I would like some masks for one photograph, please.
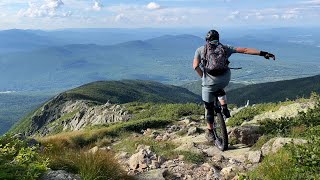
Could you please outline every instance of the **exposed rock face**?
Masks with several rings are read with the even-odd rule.
[[[128,163],[129,167],[132,171],[137,171],[141,172],[145,171],[149,169],[155,169],[159,168],[161,164],[164,161],[162,157],[155,154],[150,150],[150,146],[147,146],[141,145],[137,147],[137,153],[133,154],[129,159]]]
[[[114,104],[107,103],[103,105],[96,105],[92,101],[76,100],[65,101],[62,97],[58,96],[45,105],[43,107],[40,111],[35,113],[31,120],[32,120],[32,125],[31,125],[27,135],[32,135],[38,133],[43,136],[53,133],[56,133],[67,130],[73,131],[76,130],[80,130],[88,126],[103,124],[122,121],[127,121],[132,117],[122,106]]]
[[[67,172],[63,170],[54,171],[50,170],[44,174],[40,179],[41,180],[81,180],[81,177],[78,175],[72,174]]]
[[[248,160],[252,163],[259,163],[261,160],[262,156],[262,152],[260,150],[258,151],[249,151],[248,158]]]
[[[229,139],[230,141],[234,141],[235,143],[240,144],[252,145],[256,143],[259,138],[262,134],[260,131],[259,126],[239,126],[241,127],[237,127],[230,129],[229,134]]]
[[[124,110],[124,108],[119,105],[115,105],[108,103],[104,105],[97,106],[91,107],[86,106],[88,105],[84,105],[80,106],[81,110],[80,111],[76,113],[74,117],[68,121],[64,121],[64,126],[63,130],[79,130],[87,126],[103,124],[122,121],[127,121],[130,119],[130,115]],[[70,105],[73,106],[73,104]],[[68,108],[68,106],[65,107]],[[74,102],[77,103],[79,102]]]
[[[315,104],[313,101],[309,101],[311,102],[299,103],[295,103],[285,106],[281,106],[280,109],[274,112],[272,112],[272,111],[261,114],[254,117],[253,120],[246,122],[245,121],[242,125],[254,124],[258,124],[260,122],[258,121],[262,121],[265,119],[270,119],[274,120],[278,119],[282,117],[288,117],[288,118],[297,116],[299,112],[305,112],[309,109],[312,108],[310,109],[314,108]]]
[[[275,153],[283,147],[284,145],[292,142],[294,144],[303,144],[307,143],[307,141],[303,139],[285,138],[273,138],[263,145],[261,149],[263,157],[271,153]]]

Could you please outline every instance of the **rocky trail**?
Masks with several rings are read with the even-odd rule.
[[[204,180],[227,179],[239,180],[239,175],[257,167],[266,155],[276,152],[286,144],[292,142],[296,144],[302,144],[307,142],[302,139],[295,139],[278,137],[270,140],[261,147],[252,150],[252,145],[254,145],[263,134],[260,130],[257,122],[267,118],[289,117],[296,116],[297,113],[293,114],[288,112],[306,111],[306,109],[314,107],[314,103],[295,103],[290,105],[281,107],[278,111],[265,113],[255,116],[253,121],[244,123],[240,126],[232,128],[228,128],[229,144],[229,149],[223,152],[207,141],[204,132],[206,129],[203,116],[195,119],[189,116],[181,118],[178,122],[173,125],[169,125],[164,129],[146,129],[132,135],[137,138],[146,138],[151,139],[156,142],[169,142],[176,145],[175,151],[188,151],[201,156],[204,158],[200,163],[191,163],[186,161],[184,155],[180,155],[174,158],[168,159],[155,153],[152,147],[144,144],[137,144],[134,154],[123,151],[116,151],[114,146],[122,142],[122,140],[114,142],[114,145],[106,147],[95,147],[88,151],[94,153],[99,150],[108,151],[114,151],[120,163],[127,172],[139,180],[164,180],[166,179],[183,180],[206,179]]]
[[[207,127],[203,125],[204,120],[202,116],[199,121],[195,121],[190,117],[184,117],[175,125],[168,126],[164,131],[146,129],[141,136],[148,136],[154,138],[155,141],[169,141],[179,146],[174,150],[187,150],[197,154],[202,154],[205,158],[203,163],[194,164],[185,162],[183,156],[173,159],[166,160],[152,152],[149,146],[139,145],[135,154],[129,157],[119,155],[121,162],[127,165],[126,167],[129,173],[142,180],[147,179],[185,179],[189,180],[194,179],[204,179],[208,180],[215,179],[239,179],[238,175],[256,167],[262,160],[264,156],[277,151],[286,144],[292,142],[296,144],[302,144],[307,142],[302,139],[295,139],[278,137],[270,140],[260,148],[251,151],[251,146],[255,144],[262,135],[257,124],[257,122],[266,118],[270,118],[274,119],[282,117],[291,117],[296,116],[298,111],[305,111],[309,108],[313,108],[315,103],[296,103],[281,107],[278,111],[272,112],[267,112],[256,116],[252,122],[244,123],[240,127],[228,128],[229,143],[232,142],[228,150],[222,152],[211,143],[206,140],[204,131]],[[182,136],[176,134],[180,131],[188,132]]]

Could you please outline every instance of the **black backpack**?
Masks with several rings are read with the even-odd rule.
[[[227,52],[224,46],[220,43],[217,45],[213,45],[209,43],[207,43],[204,47],[204,56],[202,60],[203,65],[204,65],[204,72],[214,76],[221,75],[226,72],[229,68],[228,65],[230,62],[228,61]]]

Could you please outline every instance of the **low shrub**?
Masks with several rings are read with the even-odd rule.
[[[229,119],[227,123],[227,125],[232,127],[241,125],[243,122],[252,120],[254,117],[254,116],[270,111],[277,111],[282,106],[288,105],[293,103],[293,101],[285,101],[287,102],[271,103],[260,104],[256,105],[247,107],[241,110],[236,114]]]
[[[177,153],[174,150],[177,146],[174,144],[170,142],[166,142],[160,141],[161,142],[156,141],[153,139],[145,137],[129,137],[127,138],[119,143],[120,144],[115,145],[115,149],[116,149],[119,151],[124,151],[130,153],[128,154],[133,154],[135,153],[138,146],[139,145],[143,145],[150,146],[151,150],[158,155],[165,156],[163,157],[169,158],[173,158],[177,157]]]
[[[280,151],[274,154],[271,154],[264,158],[263,162],[255,169],[247,174],[247,175],[244,179],[261,179],[270,180],[277,179],[281,180],[292,179],[320,179],[320,136],[312,136],[307,144],[302,145],[298,145],[290,144],[281,149]]]
[[[203,111],[203,106],[196,104],[192,103],[182,104],[166,104],[144,103],[129,103],[125,105],[129,112],[133,114],[133,120],[136,120],[148,118],[159,118],[166,119],[175,120],[183,116],[198,115],[199,115],[203,114],[204,110]]]
[[[320,174],[318,174],[320,171],[320,139],[319,134],[316,136],[311,136],[307,145],[291,145],[289,148],[292,154],[292,159],[296,172],[296,173],[305,175],[301,177],[312,177],[316,180],[315,175],[319,175],[316,177],[320,178]]]
[[[0,179],[14,179],[31,180],[36,179],[43,173],[47,170],[48,160],[39,153],[39,146],[29,147],[27,146],[26,142],[7,136],[2,136],[0,139]]]
[[[85,180],[90,180],[95,179],[99,180],[108,179],[112,180],[123,179],[133,179],[129,176],[127,176],[125,172],[115,158],[114,159],[115,155],[111,152],[107,151],[98,151],[95,153],[90,153],[84,149],[79,150],[77,149],[72,149],[64,147],[60,147],[53,145],[48,145],[44,153],[44,156],[51,160],[49,162],[49,167],[54,170],[65,170],[73,173],[78,174]]]
[[[261,162],[257,168],[247,174],[248,177],[245,179],[253,179],[251,180],[258,179],[269,180],[273,180],[277,179],[278,180],[297,179],[297,174],[295,174],[295,169],[294,165],[291,160],[292,156],[290,152],[284,149],[283,149],[274,154],[265,157],[263,161],[264,162]]]
[[[190,151],[179,151],[178,153],[179,155],[183,155],[184,156],[183,160],[185,160],[187,162],[195,164],[199,164],[204,162],[205,160],[205,156],[202,154],[195,153]]]
[[[263,121],[260,122],[264,134],[269,134],[277,136],[281,136],[302,137],[307,137],[311,129],[320,125],[320,104],[318,104],[312,109],[310,109],[306,112],[299,112],[298,116],[290,118],[282,118],[275,120],[267,119]]]

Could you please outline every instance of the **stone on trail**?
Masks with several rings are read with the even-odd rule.
[[[265,156],[271,153],[275,153],[281,149],[281,148],[287,144],[292,143],[297,145],[298,143],[299,145],[307,143],[307,141],[303,139],[285,138],[281,138],[281,137],[279,138],[274,138],[270,140],[262,146],[261,151],[262,151],[262,155]]]
[[[154,169],[156,170],[153,170],[146,172],[140,174],[136,176],[135,177],[136,180],[165,180],[164,176],[165,170],[158,169]]]
[[[248,160],[252,163],[259,163],[261,161],[262,153],[260,150],[258,151],[249,151],[248,158]]]

